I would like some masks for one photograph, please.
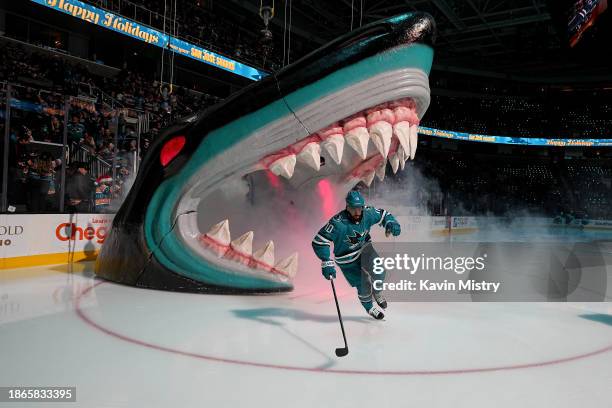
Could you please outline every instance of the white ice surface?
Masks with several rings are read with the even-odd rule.
[[[368,406],[389,407],[612,407],[612,303],[391,303],[386,321],[374,321],[364,313],[352,290],[339,278],[338,287],[350,352],[345,358],[336,358],[334,349],[343,345],[329,283],[318,276],[319,271],[301,272],[295,292],[273,296],[210,296],[142,290],[103,282],[92,277],[92,264],[0,271],[0,386],[77,386],[77,403],[49,406],[88,407],[346,407]],[[24,403],[0,405],[26,407]]]

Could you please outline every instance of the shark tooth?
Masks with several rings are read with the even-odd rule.
[[[373,124],[369,129],[369,135],[377,149],[380,152],[384,159],[386,159],[390,148],[393,131],[392,125],[388,122],[382,120]]]
[[[360,179],[369,187],[370,186],[373,180],[375,175],[375,171],[371,171],[367,173]]]
[[[255,262],[251,262],[250,266],[254,268],[261,267],[261,263],[267,266],[273,266],[275,258],[274,253],[274,243],[270,240],[264,247],[260,249],[253,253],[252,257]]]
[[[363,160],[365,160],[367,156],[368,145],[369,137],[369,133],[365,127],[356,127],[346,133],[346,141],[355,151],[361,158]]]
[[[384,181],[385,176],[386,172],[386,159],[377,169],[376,167],[375,173],[377,177],[381,182]]]
[[[393,125],[393,133],[399,141],[401,147],[403,148],[404,152],[410,152],[410,123],[406,121],[402,121],[397,123]]]
[[[293,175],[295,169],[296,159],[296,154],[290,154],[273,162],[269,167],[271,172],[278,176],[281,176],[289,180]]]
[[[342,160],[344,146],[345,140],[344,142],[344,137],[340,134],[334,134],[322,142],[323,147],[328,153],[336,164],[340,164]]]
[[[402,147],[403,146],[399,146],[396,154],[399,160],[399,165],[401,170],[404,170],[406,161],[408,158]]]
[[[410,151],[406,150],[406,154],[407,153],[409,152],[409,156],[412,161],[415,157],[415,154],[417,149],[418,137],[418,126],[413,124],[410,128]]]
[[[249,231],[231,242],[230,246],[234,251],[238,252],[243,255],[252,256],[252,248],[253,238],[254,234],[253,231]]]
[[[224,245],[229,245],[231,237],[229,227],[229,222],[227,218],[211,227],[209,231],[205,235]]]
[[[397,173],[398,167],[399,169],[399,164],[400,160],[397,154],[398,153],[394,153],[389,159],[389,163],[390,163],[394,174]]]
[[[321,149],[319,143],[315,142],[312,142],[307,144],[297,156],[297,160],[301,162],[318,171],[320,170],[320,153]]]
[[[212,226],[208,232],[204,234],[204,239],[200,241],[210,250],[218,256],[221,257],[227,252],[231,237],[230,238],[229,221],[226,219]]]
[[[297,273],[298,265],[298,254],[297,252],[284,259],[280,261],[275,265],[275,269],[276,269],[285,273],[291,278],[295,277]]]

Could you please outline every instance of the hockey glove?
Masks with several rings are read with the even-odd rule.
[[[336,277],[336,271],[334,261],[329,260],[331,261],[323,261],[321,265],[322,267],[322,273],[324,277],[328,280],[337,278]]]
[[[386,225],[386,235],[392,234],[394,236],[399,236],[401,232],[401,229],[399,223],[392,221]]]

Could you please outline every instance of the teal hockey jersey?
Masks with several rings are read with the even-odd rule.
[[[384,229],[389,222],[397,222],[393,216],[385,210],[376,208],[369,206],[365,206],[362,215],[361,221],[357,223],[352,220],[350,214],[345,210],[340,212],[330,219],[328,223],[318,231],[312,241],[312,246],[317,257],[324,261],[330,261],[330,247],[333,242],[334,250],[333,250],[335,261],[338,265],[348,264],[353,262],[358,259],[366,244],[370,242],[371,238],[369,233],[372,226],[379,223]]]

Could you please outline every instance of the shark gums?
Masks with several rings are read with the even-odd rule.
[[[256,218],[258,213],[251,208],[254,199],[275,193],[269,189],[280,185],[285,196],[296,202],[300,194],[312,193],[322,181],[351,188],[361,181],[369,185],[375,176],[384,178],[387,160],[394,173],[416,154],[417,142],[417,125],[430,104],[429,73],[432,65],[435,23],[429,14],[415,12],[400,15],[373,23],[348,33],[279,71],[243,89],[221,103],[180,121],[164,131],[151,146],[144,159],[132,188],[114,220],[96,263],[96,274],[107,280],[143,288],[204,293],[266,293],[292,290],[298,267],[297,253],[276,261],[273,240],[254,251],[252,230],[232,240],[229,222],[224,216],[227,209]],[[232,220],[232,230],[241,224]]]

